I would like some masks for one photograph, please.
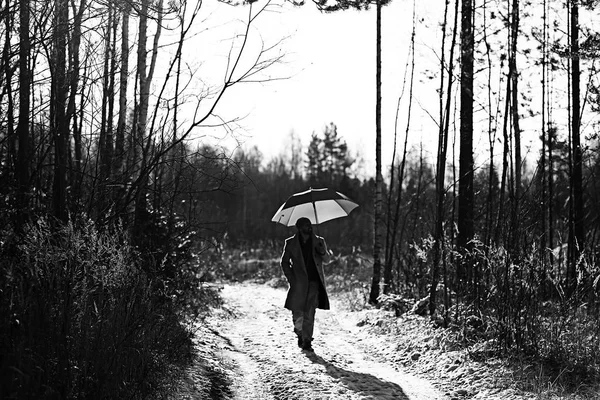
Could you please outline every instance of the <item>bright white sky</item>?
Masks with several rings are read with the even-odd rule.
[[[274,55],[285,54],[284,62],[269,68],[266,77],[289,79],[237,85],[229,89],[215,111],[223,121],[237,120],[227,126],[234,131],[203,127],[194,137],[213,135],[219,143],[232,150],[239,144],[246,148],[257,146],[264,156],[265,161],[288,151],[290,133],[294,131],[301,140],[305,151],[313,132],[321,133],[326,125],[332,122],[337,125],[339,135],[347,142],[352,155],[364,159],[363,169],[358,171],[362,177],[373,177],[375,168],[375,75],[376,69],[375,38],[375,10],[361,11],[350,10],[327,14],[321,13],[310,0],[303,7],[295,7],[283,0],[271,0],[277,5],[258,17],[250,34],[244,65],[257,54],[257,45],[272,46],[287,37],[274,51]],[[439,53],[441,49],[441,28],[444,0],[416,1],[417,10],[415,83],[409,141],[409,148],[424,144],[424,156],[433,165],[437,148],[438,88]],[[409,59],[409,44],[412,27],[413,0],[393,0],[383,11],[382,153],[384,169],[391,164],[395,130],[398,134],[397,152],[402,152],[407,121],[408,87],[407,82],[397,124],[396,112]],[[186,66],[194,78],[187,90],[202,98],[206,87],[215,87],[222,83],[234,34],[244,28],[249,6],[233,6],[214,0],[204,0],[200,21],[195,23],[194,39],[185,43],[184,54]],[[475,122],[480,125],[474,133],[474,144],[476,169],[488,163],[488,139],[485,113],[477,113]],[[535,155],[535,146],[539,146],[539,117],[521,121],[523,156]],[[536,70],[524,70],[522,88],[531,84],[531,95],[539,97]],[[497,78],[502,68],[496,64],[493,69],[492,92],[502,93],[505,85]],[[556,76],[556,92],[565,89],[566,81],[560,81]],[[496,29],[501,29],[501,20],[487,21],[489,31],[493,30],[493,23],[500,24]],[[535,46],[522,38],[520,46]],[[211,102],[209,98],[201,103],[206,109]],[[209,124],[220,124],[222,120],[212,119]],[[457,116],[457,105],[453,102],[453,115]],[[451,139],[448,156],[453,157]],[[258,0],[255,9],[267,0]],[[539,105],[533,104],[533,110],[539,110]],[[455,95],[459,85],[455,82],[454,87]],[[451,125],[451,132],[459,128]]]
[[[257,145],[267,160],[284,152],[292,129],[301,139],[303,146],[307,145],[313,132],[321,132],[330,121],[338,125],[338,134],[347,142],[352,153],[365,158],[365,175],[374,176],[375,150],[375,10],[361,11],[350,10],[326,14],[320,13],[310,1],[301,8],[285,4],[275,12],[262,14],[257,20],[256,30],[252,32],[254,39],[261,37],[267,47],[287,36],[280,48],[287,62],[269,70],[271,76],[290,78],[259,84],[246,84],[232,88],[226,95],[216,112],[226,119],[245,116],[238,124],[235,136],[247,147]],[[412,1],[397,0],[383,10],[383,124],[382,145],[384,166],[391,163],[397,104],[401,93],[412,23]],[[414,116],[411,123],[413,136],[425,130],[423,139],[429,150],[434,152],[437,145],[437,133],[431,119],[422,112],[419,105],[415,103],[413,109]],[[231,18],[231,12],[238,12],[241,19],[247,12],[247,6],[234,8],[225,4],[219,4],[206,21],[217,21],[221,12]],[[435,88],[431,87],[428,94],[422,87],[415,95],[435,116],[437,104]],[[428,46],[439,47],[434,43],[419,43],[417,51],[428,53],[428,57],[435,63],[435,54]],[[399,144],[403,139],[407,118],[401,117],[398,122]],[[427,70],[422,58],[416,68],[421,72]],[[411,141],[418,144],[421,137],[413,137]],[[402,110],[406,110],[407,102],[403,101]],[[420,79],[417,71],[415,80]]]

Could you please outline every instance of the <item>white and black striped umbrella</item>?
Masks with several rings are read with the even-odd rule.
[[[359,205],[343,194],[328,188],[315,189],[311,188],[303,192],[297,193],[289,197],[276,212],[271,221],[280,223],[286,226],[294,226],[297,220],[302,217],[310,219],[311,223],[316,225],[334,219],[346,216]]]

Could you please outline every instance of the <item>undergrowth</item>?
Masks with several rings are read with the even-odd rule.
[[[575,286],[569,294],[563,280],[559,279],[563,265],[552,263],[552,258],[542,259],[538,250],[532,249],[517,260],[500,247],[487,247],[476,241],[470,253],[462,255],[450,250],[446,252],[449,280],[449,308],[445,308],[443,300],[437,300],[441,304],[431,319],[440,327],[445,327],[451,332],[455,345],[468,351],[472,359],[483,361],[492,358],[502,358],[518,372],[515,380],[522,389],[544,396],[557,395],[575,398],[597,398],[600,387],[600,269],[593,256],[584,254],[577,264],[578,278]],[[456,265],[465,261],[471,267],[464,281],[456,281]],[[443,299],[443,294],[438,292],[438,299]],[[590,397],[585,394],[589,391],[595,394]]]
[[[70,223],[58,229],[42,220],[27,227],[22,239],[4,233],[0,250],[1,277],[0,282],[0,355],[0,397],[7,399],[36,398],[92,399],[103,398],[145,398],[160,393],[166,385],[173,368],[183,368],[192,353],[191,331],[186,324],[186,315],[199,315],[216,296],[203,287],[194,267],[181,268],[175,277],[168,280],[158,275],[149,275],[140,264],[140,255],[129,243],[126,233],[118,229],[111,233],[100,233],[91,222]]]

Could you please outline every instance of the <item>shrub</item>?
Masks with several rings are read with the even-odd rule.
[[[190,333],[182,324],[177,312],[175,299],[169,295],[164,282],[147,275],[138,264],[139,256],[128,243],[127,236],[120,230],[114,233],[99,233],[91,222],[69,224],[60,228],[51,227],[46,221],[42,220],[26,228],[24,239],[9,246],[5,240],[1,249],[1,267],[0,292],[3,298],[0,307],[0,342],[2,357],[0,362],[1,398],[140,398],[159,389],[166,369],[176,360],[180,360],[190,353]]]
[[[496,349],[506,354],[524,354],[543,364],[545,371],[565,384],[597,380],[600,376],[600,314],[598,294],[595,290],[600,270],[595,262],[587,262],[584,256],[578,266],[579,274],[576,287],[572,295],[566,295],[560,280],[553,278],[553,270],[557,266],[545,265],[540,258],[540,252],[534,249],[517,262],[512,260],[509,254],[501,248],[485,248],[479,243],[471,254],[471,260],[478,268],[479,280],[469,286],[469,290],[452,309],[460,312],[450,312],[454,319],[453,324],[461,329],[468,341],[482,341],[489,339],[495,342]]]

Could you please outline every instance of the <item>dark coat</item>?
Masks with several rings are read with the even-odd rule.
[[[280,262],[281,268],[289,283],[289,288],[285,304],[285,308],[292,310],[304,310],[308,289],[309,281],[300,243],[299,232],[286,240]],[[325,287],[325,282],[323,270],[323,263],[329,261],[329,253],[324,238],[312,234],[313,256],[320,279],[320,284],[318,308],[327,310],[331,308]],[[317,249],[321,243],[324,250],[324,254],[320,254]]]

